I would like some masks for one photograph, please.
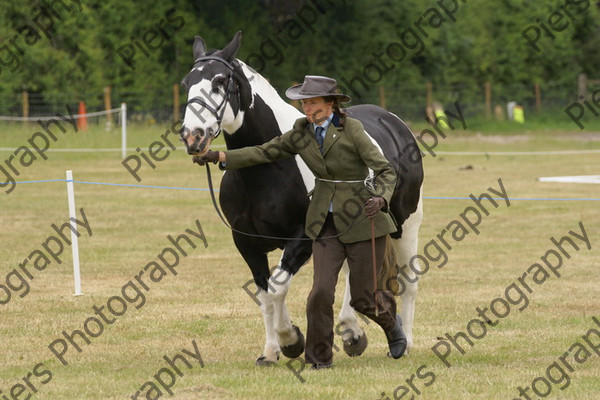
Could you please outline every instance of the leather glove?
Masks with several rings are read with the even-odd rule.
[[[365,204],[365,213],[368,218],[374,218],[379,211],[380,209],[384,208],[386,202],[384,201],[386,200],[381,197],[373,197],[369,199],[368,199]]]
[[[209,151],[203,155],[201,156],[194,156],[193,158],[193,162],[198,164],[202,166],[209,162],[211,162],[215,164],[218,163],[219,159],[220,153],[219,151]]]

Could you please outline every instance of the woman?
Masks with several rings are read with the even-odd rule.
[[[400,318],[395,312],[376,312],[373,300],[373,282],[371,232],[371,218],[375,223],[375,241],[377,268],[381,268],[385,247],[385,235],[397,231],[394,222],[387,210],[387,205],[392,195],[396,180],[395,172],[365,132],[360,121],[347,117],[340,107],[340,103],[349,101],[351,97],[337,92],[337,83],[333,78],[307,75],[303,83],[290,88],[285,92],[288,98],[301,101],[306,117],[297,119],[292,130],[261,145],[222,152],[209,151],[198,159],[200,163],[219,162],[224,169],[235,169],[300,155],[316,177],[316,181],[306,218],[306,233],[313,241],[314,281],[307,303],[307,330],[305,356],[307,363],[313,364],[314,369],[328,368],[332,366],[333,324],[333,308],[335,288],[343,261],[347,259],[350,271],[351,306],[381,326],[387,336],[391,357],[400,358],[405,351],[406,341]],[[386,293],[384,300],[392,311],[396,309],[394,297]],[[373,172],[373,180],[368,189],[364,183],[370,168]]]

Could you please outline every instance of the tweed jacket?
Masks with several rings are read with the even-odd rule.
[[[341,242],[348,243],[371,239],[370,220],[365,216],[364,204],[367,199],[373,196],[384,197],[387,206],[375,216],[375,236],[379,237],[397,231],[395,223],[387,208],[396,184],[396,173],[366,133],[361,122],[348,116],[342,126],[339,122],[339,117],[335,115],[326,132],[322,155],[316,140],[313,125],[305,118],[299,118],[294,124],[293,129],[261,145],[226,151],[225,169],[236,169],[298,155],[302,158],[315,177],[315,188],[307,195],[312,196],[307,213],[305,230],[308,237],[315,239],[321,231],[331,203],[334,222]],[[373,170],[374,184],[367,188],[363,182],[369,174],[369,169]]]

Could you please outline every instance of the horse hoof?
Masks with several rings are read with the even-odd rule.
[[[300,330],[297,326],[293,325],[293,327],[296,331],[298,337],[298,341],[294,344],[287,346],[281,346],[281,352],[287,357],[292,359],[300,356],[304,352],[305,342],[305,338]]]
[[[344,350],[348,356],[352,357],[361,356],[367,347],[368,341],[366,336],[366,332],[362,332],[364,333],[356,339],[352,338],[348,340],[343,342],[343,346]]]
[[[263,355],[259,356],[255,362],[255,365],[261,367],[266,367],[275,366],[276,364],[276,362],[266,359],[267,358]]]

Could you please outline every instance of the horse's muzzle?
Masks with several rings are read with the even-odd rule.
[[[210,135],[206,135],[203,129],[197,128],[192,132],[182,139],[186,145],[188,155],[192,155],[201,156],[208,150],[211,140]]]

